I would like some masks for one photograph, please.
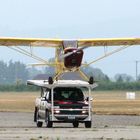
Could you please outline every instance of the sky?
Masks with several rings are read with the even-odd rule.
[[[106,38],[129,37],[140,37],[140,7],[139,9],[140,1],[138,0],[116,0],[118,1],[110,0],[72,0],[68,1],[64,0],[15,0],[0,0],[0,37],[28,37],[51,38],[73,39],[82,38]],[[131,75],[135,78],[135,61],[140,59],[140,46],[134,46],[116,54],[96,63],[91,65],[96,68],[100,68],[103,72],[111,77],[118,73],[125,73]],[[12,59],[14,61],[20,61],[24,63],[30,63],[37,62],[33,60],[5,47],[0,47],[0,60],[3,60],[7,62]],[[104,48],[91,48],[85,50],[84,57],[84,61],[90,62],[94,58],[104,54]],[[34,49],[34,52],[47,59],[54,57],[54,51],[50,49],[41,49]],[[138,73],[140,73],[140,66],[138,66]],[[107,49],[109,50],[113,48]]]

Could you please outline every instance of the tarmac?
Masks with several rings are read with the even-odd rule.
[[[42,128],[38,128],[36,127],[36,123],[33,122],[33,113],[28,113],[8,112],[0,112],[0,140],[140,140],[140,116],[110,115],[94,115],[93,113],[93,121],[92,128],[86,128],[85,129],[84,124],[80,124],[79,128],[73,128],[72,124],[68,124],[62,123],[57,124],[55,123],[52,128],[46,128],[44,124]]]

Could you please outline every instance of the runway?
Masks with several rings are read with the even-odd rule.
[[[37,128],[35,123],[33,121],[33,113],[27,113],[7,112],[0,112],[0,140],[16,140],[14,139],[23,140],[41,140],[39,139],[48,140],[66,140],[64,139],[71,140],[69,139],[78,140],[90,140],[90,139],[94,140],[110,139],[108,140],[114,139],[118,140],[119,139],[127,140],[130,139],[140,139],[140,116],[134,116],[114,115],[94,115],[93,113],[93,121],[92,128],[88,128],[88,129],[84,127],[84,124],[80,124],[79,128],[73,128],[72,124],[63,124],[65,123],[58,124],[54,124],[53,128],[46,128],[44,123],[43,128]]]

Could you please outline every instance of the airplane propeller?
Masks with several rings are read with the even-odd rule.
[[[78,51],[83,50],[89,47],[90,46],[85,46],[87,47],[82,47],[72,51],[73,52],[69,52],[60,56],[60,59],[63,59],[67,57],[72,55],[73,54],[77,53]]]

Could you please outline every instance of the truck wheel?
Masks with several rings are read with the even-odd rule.
[[[79,124],[79,122],[75,121],[77,122],[73,122],[73,126],[74,128],[78,128]]]
[[[37,122],[37,107],[35,107],[34,116],[34,122]]]
[[[86,121],[85,124],[86,129],[87,128],[91,128],[92,124],[91,121]]]
[[[37,127],[42,127],[43,123],[44,122],[37,121],[36,125],[37,123]]]
[[[50,121],[50,118],[49,113],[50,112],[46,111],[46,116],[45,120],[46,122],[46,126],[47,128],[51,128],[53,125],[52,121]]]
[[[43,123],[44,122],[38,121],[39,119],[39,115],[38,110],[37,108],[35,115],[36,113],[36,118],[35,116],[36,120],[36,123],[37,127],[42,127]]]

